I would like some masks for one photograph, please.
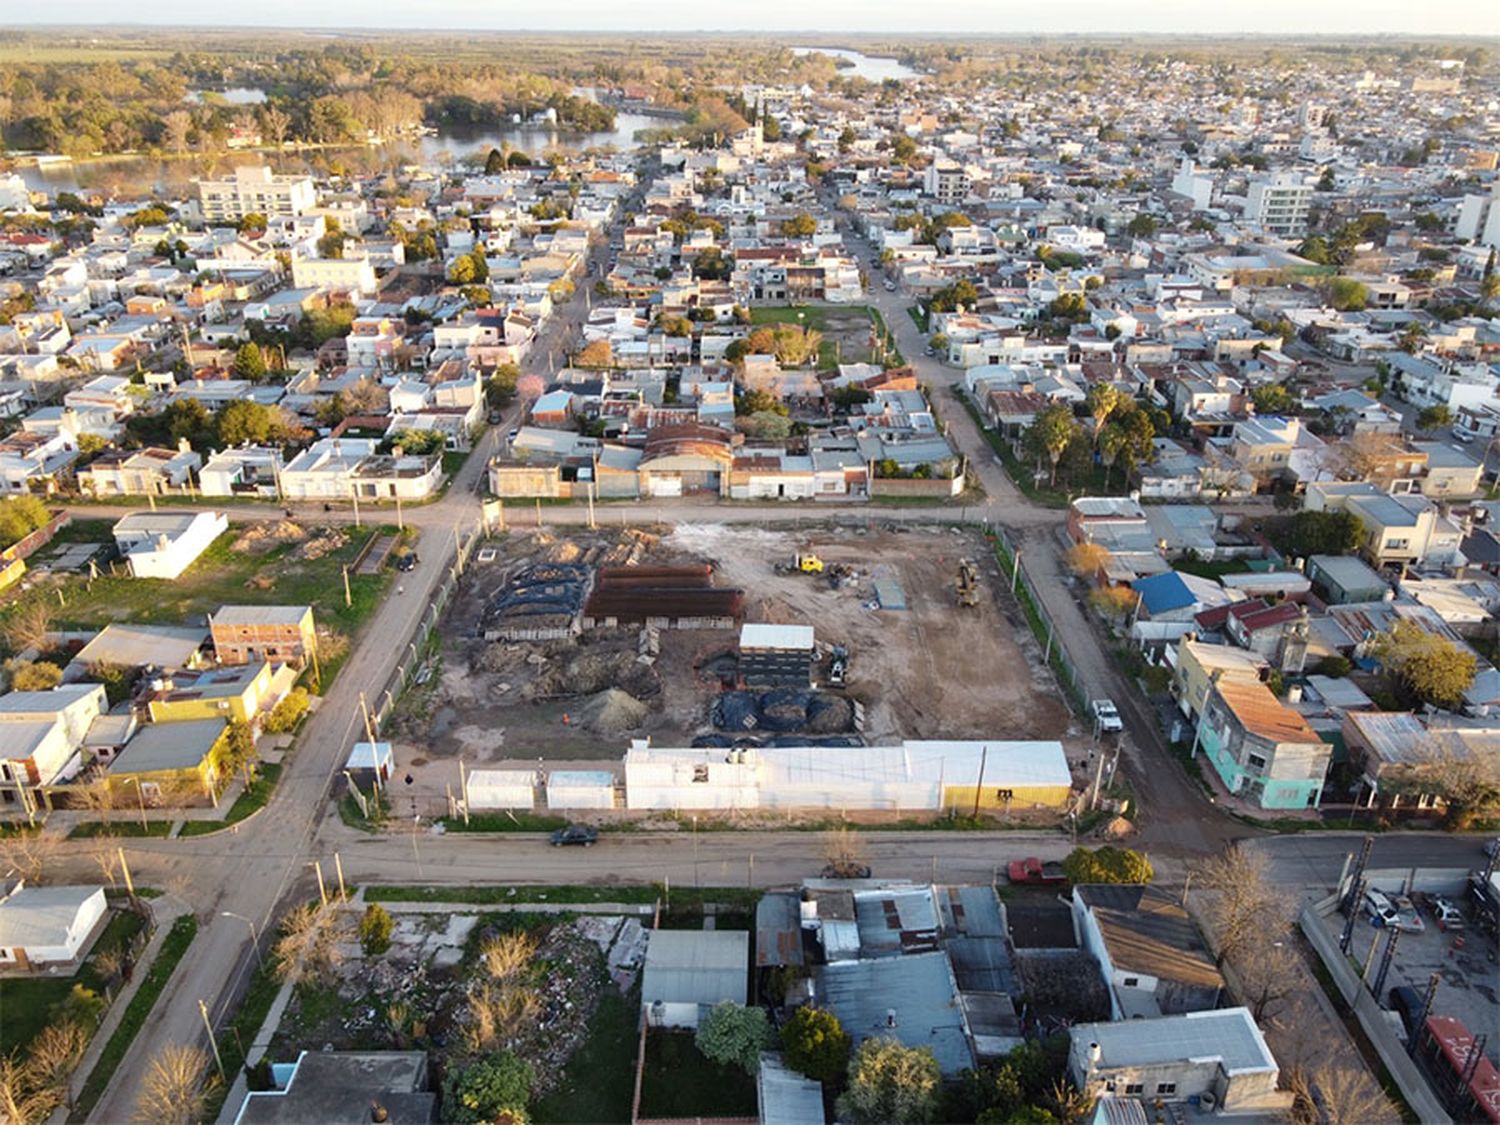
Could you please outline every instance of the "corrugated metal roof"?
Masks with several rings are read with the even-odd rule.
[[[1140,1067],[1198,1059],[1218,1059],[1229,1073],[1276,1072],[1279,1068],[1247,1008],[1239,1007],[1123,1022],[1079,1024],[1070,1030],[1073,1052],[1087,1051],[1090,1043],[1097,1043],[1101,1049],[1100,1068]]]
[[[713,1004],[728,1000],[743,1004],[747,995],[749,960],[749,934],[743,931],[698,931],[654,930],[649,934],[642,990],[642,1003],[648,1005],[655,1002]]]
[[[951,1076],[975,1064],[952,970],[946,954],[934,952],[873,960],[845,961],[823,966],[818,972],[817,993],[822,1003],[833,1011],[856,1044],[873,1037],[891,1037],[910,1047],[931,1047],[943,1073]]]

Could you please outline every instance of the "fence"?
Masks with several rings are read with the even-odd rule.
[[[1352,1010],[1367,1039],[1387,1069],[1411,1108],[1423,1123],[1446,1123],[1452,1120],[1436,1097],[1418,1068],[1396,1037],[1376,997],[1371,994],[1347,957],[1339,947],[1338,937],[1330,931],[1324,920],[1332,914],[1337,900],[1335,895],[1319,903],[1305,905],[1299,917],[1299,925],[1321,960],[1340,995]]]
[[[1087,693],[1081,682],[1075,667],[1058,639],[1053,620],[1034,591],[1034,587],[1023,563],[1018,563],[1018,555],[1002,528],[993,531],[993,539],[1004,577],[1010,581],[1011,589],[1026,616],[1035,637],[1044,650],[1044,660],[1052,669],[1059,683],[1065,690],[1068,700],[1079,715],[1086,715],[1088,704]]]

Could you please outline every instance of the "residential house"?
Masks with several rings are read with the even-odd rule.
[[[93,669],[99,666],[134,669],[150,666],[161,669],[192,668],[202,664],[202,652],[209,633],[202,628],[112,623],[103,628],[75,654],[64,669],[64,681],[73,682],[89,678]]]
[[[103,887],[70,885],[35,887],[20,885],[0,898],[0,969],[25,972],[78,963],[103,929],[109,912]]]
[[[1343,716],[1342,733],[1351,766],[1359,773],[1356,803],[1370,808],[1426,810],[1446,806],[1444,775],[1455,770],[1464,770],[1500,759],[1500,726],[1492,719],[1465,720],[1446,716],[1427,718],[1408,712],[1350,711]]]
[[[175,721],[152,722],[143,725],[113,758],[106,776],[111,787],[125,793],[128,787],[138,787],[140,801],[146,804],[179,803],[200,791],[209,800],[223,773],[229,742],[229,723],[223,716]]]
[[[294,457],[281,472],[283,495],[289,499],[322,500],[336,499],[403,500],[424,500],[437,491],[443,478],[440,456],[404,454],[399,456],[378,453],[379,442],[373,439],[341,437],[320,439]]]
[[[366,1125],[373,1120],[395,1125],[427,1125],[438,1120],[437,1095],[429,1090],[428,1056],[425,1051],[303,1051],[291,1065],[281,1064],[272,1069],[273,1089],[248,1091],[230,1125],[299,1125],[312,1121],[324,1125]]]
[[[1242,1114],[1261,1119],[1278,1117],[1290,1107],[1291,1093],[1278,1089],[1279,1067],[1251,1013],[1244,1006],[1210,1011],[1195,1011],[1125,1022],[1078,1024],[1069,1029],[1068,1073],[1077,1088],[1098,1101],[1096,1121],[1143,1122],[1151,1120],[1151,1107],[1168,1106],[1164,1113],[1169,1120],[1182,1117],[1176,1106],[1192,1107],[1188,1112]]]
[[[693,493],[728,494],[733,465],[731,435],[719,427],[690,424],[653,427],[647,435],[639,468],[642,496],[670,497]]]
[[[836,1015],[856,1047],[869,1038],[891,1038],[911,1048],[930,1048],[944,1076],[952,1079],[977,1064],[964,1005],[948,954],[937,949],[934,934],[929,929],[927,942],[919,944],[916,933],[911,934],[913,949],[902,954],[833,960],[814,969],[818,1001]]]
[[[134,513],[121,518],[112,529],[117,548],[125,559],[133,577],[176,579],[229,527],[225,513],[200,511],[180,514],[164,512]]]
[[[1357,557],[1344,555],[1315,555],[1309,557],[1306,564],[1306,575],[1327,604],[1356,604],[1381,600],[1392,596],[1392,589],[1388,582]]]
[[[175,492],[184,492],[192,482],[193,474],[202,464],[202,456],[192,449],[184,438],[177,450],[150,448],[135,450],[110,449],[104,451],[76,474],[80,488],[85,494],[95,497],[142,495],[163,495]]]
[[[43,691],[18,691],[0,696],[0,801],[7,805],[19,802],[23,810],[34,802],[30,790],[73,779],[83,766],[80,750],[91,725],[108,708],[105,688],[98,684],[70,684]]]
[[[649,1026],[695,1029],[706,1011],[725,1000],[744,1005],[747,997],[749,962],[749,934],[743,931],[657,930],[649,931],[641,989],[642,1010]]]
[[[282,452],[279,448],[247,446],[227,449],[213,453],[199,471],[199,491],[206,497],[251,496],[272,498],[280,496],[280,476],[283,466]]]
[[[1226,984],[1194,923],[1176,896],[1152,885],[1123,885],[1078,885],[1072,889],[1071,907],[1077,944],[1096,959],[1110,996],[1111,1019],[1131,1021],[1216,1008]]]
[[[199,671],[179,671],[166,678],[143,699],[152,723],[166,724],[214,718],[244,722],[258,732],[264,717],[290,689],[296,678],[296,671],[289,666],[261,661],[243,665]]]
[[[240,665],[267,661],[301,667],[316,654],[316,633],[311,606],[270,606],[226,605],[210,616],[209,623],[216,656],[221,665]]]
[[[1170,653],[1174,662],[1171,693],[1183,715],[1196,724],[1203,713],[1210,685],[1221,681],[1261,682],[1269,671],[1269,663],[1258,654],[1228,645],[1211,644],[1185,636]],[[1172,741],[1180,741],[1187,737],[1175,731]]]
[[[1263,809],[1299,809],[1318,806],[1331,758],[1332,747],[1321,739],[1300,713],[1282,704],[1265,684],[1221,679],[1211,685],[1195,739],[1229,792]]]
[[[1173,569],[1165,572],[1136,580],[1131,585],[1138,595],[1137,617],[1144,620],[1189,622],[1205,610],[1230,604],[1230,596],[1217,582]]]

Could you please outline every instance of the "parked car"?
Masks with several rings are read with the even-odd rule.
[[[1453,438],[1463,444],[1468,444],[1474,442],[1474,435],[1467,431],[1458,427],[1455,427],[1450,431]]]
[[[1429,903],[1430,909],[1438,927],[1442,932],[1459,931],[1465,929],[1465,922],[1461,911],[1455,904],[1442,896],[1434,896]]]
[[[1396,926],[1405,932],[1420,933],[1425,930],[1425,925],[1415,905],[1409,897],[1399,894],[1390,900],[1397,912]]]
[[[1035,856],[1012,861],[1008,865],[1007,872],[1009,881],[1014,884],[1049,885],[1061,885],[1068,881],[1060,862],[1044,862]]]
[[[551,835],[550,842],[552,846],[576,846],[591,847],[598,839],[598,830],[591,826],[571,824],[563,828],[555,830]]]
[[[1373,887],[1365,892],[1364,907],[1370,918],[1371,924],[1378,927],[1397,926],[1399,919],[1399,914],[1394,904],[1384,893]]]
[[[1116,707],[1111,699],[1097,699],[1092,701],[1090,707],[1096,728],[1103,732],[1118,732],[1123,730],[1123,724]]]
[[[890,280],[884,280],[883,285],[884,289],[889,292],[895,292],[896,286],[894,282]]]
[[[396,569],[400,572],[409,572],[415,569],[420,559],[415,551],[407,551],[396,558],[395,565]]]

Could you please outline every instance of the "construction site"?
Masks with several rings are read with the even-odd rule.
[[[459,757],[469,769],[618,764],[633,739],[680,747],[881,746],[909,740],[1067,740],[1088,737],[1074,724],[981,536],[970,530],[874,524],[869,526],[789,530],[707,524],[588,531],[514,530],[477,555],[450,606],[427,675],[398,713],[392,732],[402,767],[454,780]]]

